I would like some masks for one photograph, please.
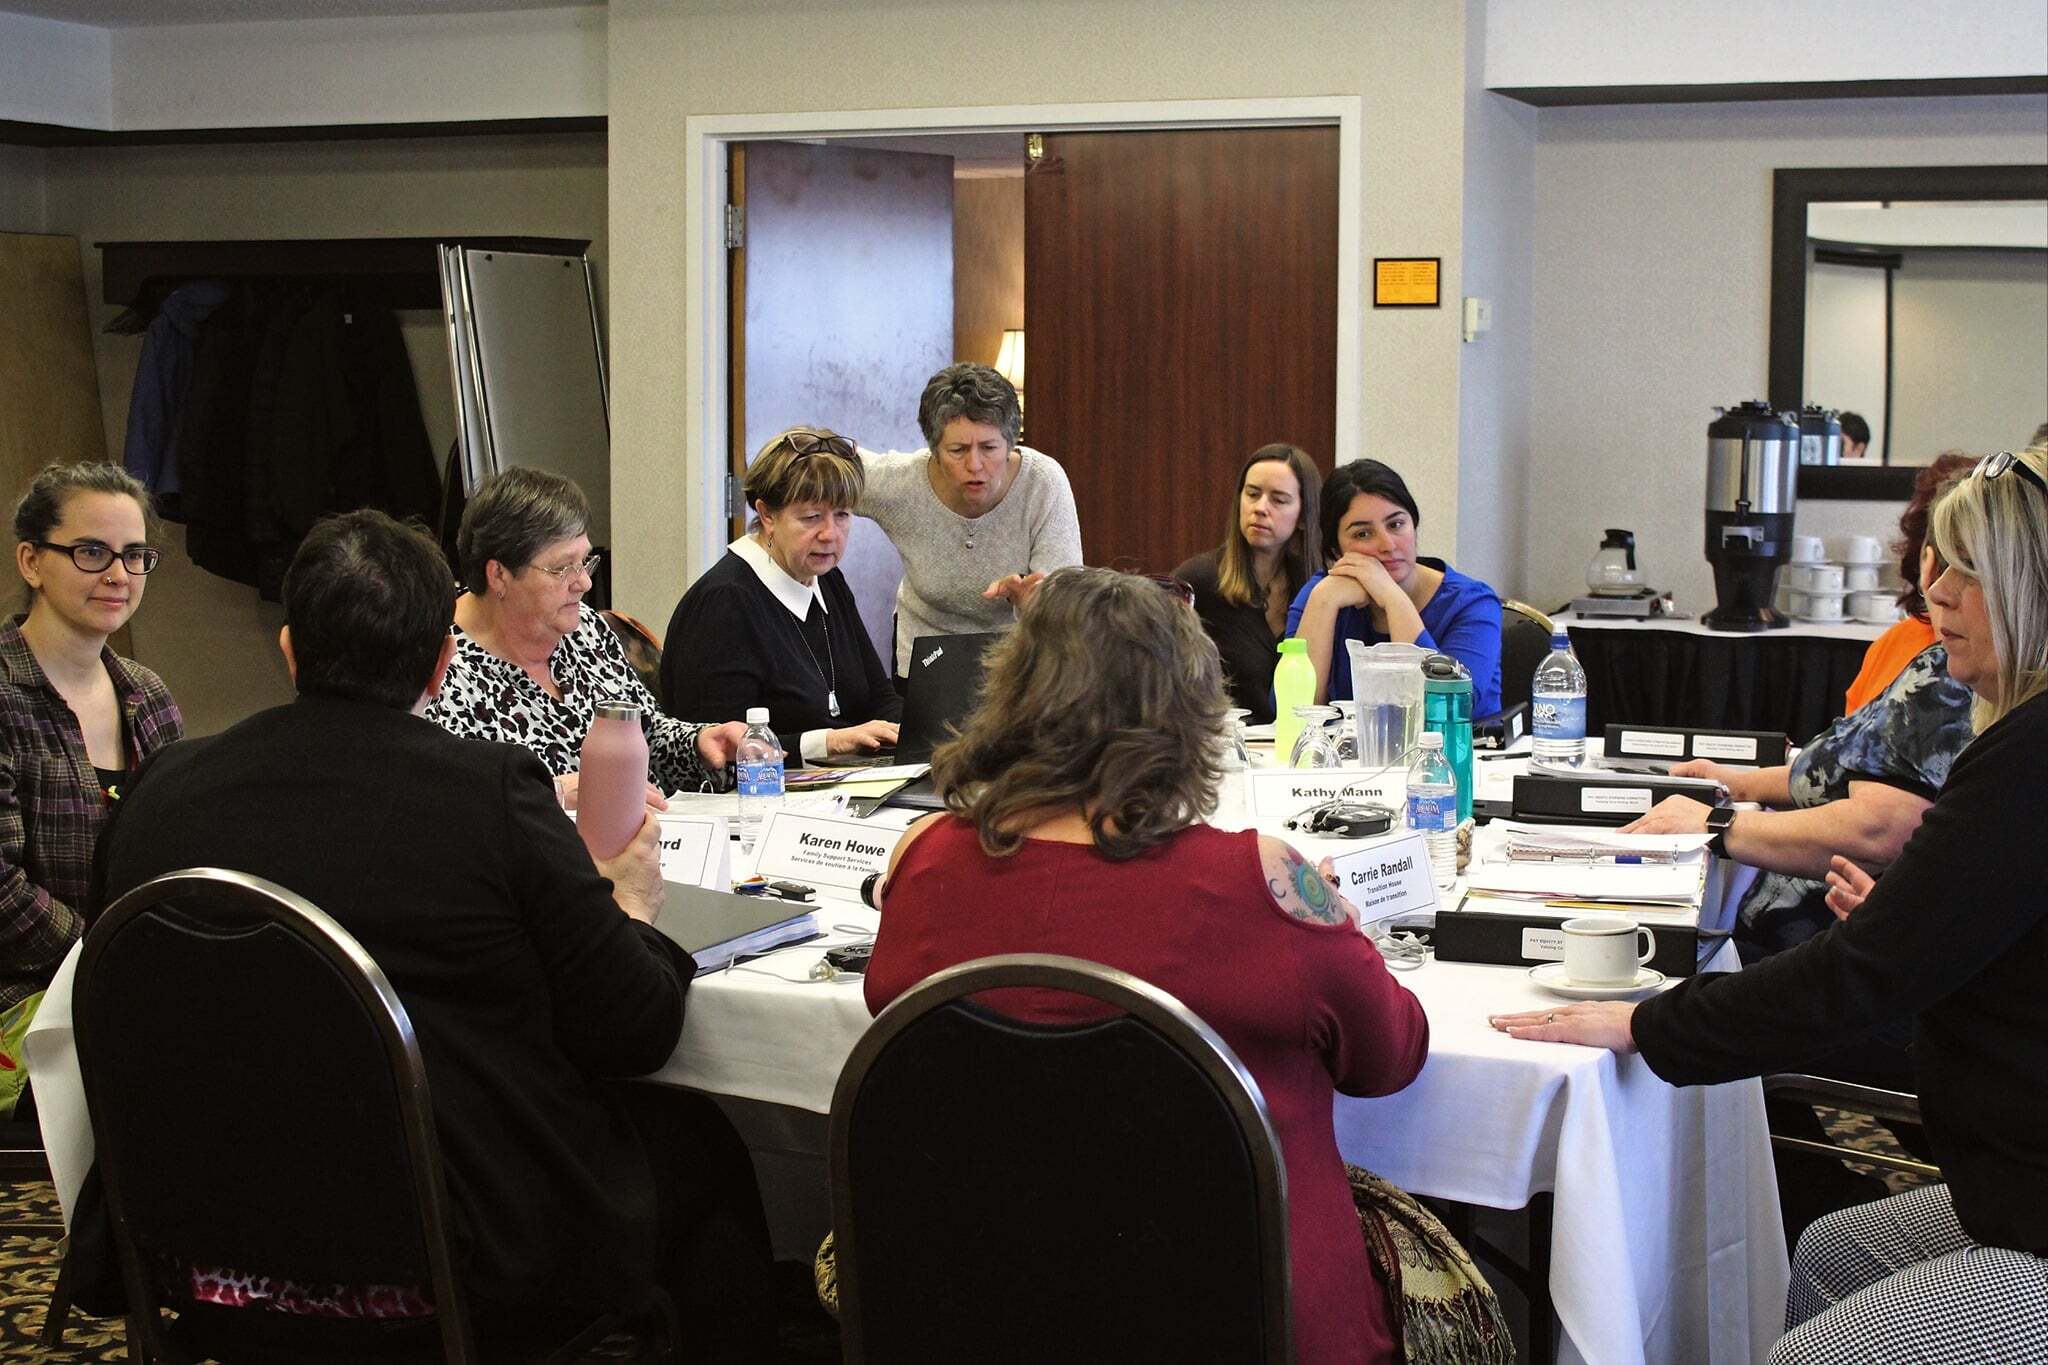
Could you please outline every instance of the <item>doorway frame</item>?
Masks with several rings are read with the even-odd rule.
[[[1109,102],[792,113],[692,115],[684,119],[686,371],[685,430],[700,456],[686,476],[686,575],[692,581],[708,568],[725,546],[725,481],[730,443],[727,279],[722,227],[731,145],[750,141],[1011,132],[1140,131],[1245,127],[1336,126],[1339,131],[1335,464],[1345,463],[1362,455],[1362,182],[1363,96]]]

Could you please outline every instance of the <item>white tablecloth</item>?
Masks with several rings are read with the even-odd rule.
[[[1336,1100],[1337,1140],[1344,1156],[1417,1193],[1502,1209],[1520,1209],[1541,1192],[1554,1194],[1549,1288],[1562,1332],[1561,1359],[1602,1363],[1737,1362],[1761,1358],[1780,1332],[1788,1273],[1772,1162],[1757,1082],[1677,1090],[1655,1077],[1641,1060],[1582,1047],[1517,1042],[1487,1027],[1488,1013],[1557,1002],[1533,986],[1523,969],[1432,961],[1400,978],[1420,998],[1431,1024],[1430,1057],[1416,1082],[1395,1097]],[[840,1067],[870,1020],[858,977],[817,983],[807,977],[827,944],[854,936],[843,931],[695,981],[679,1046],[655,1080],[819,1114],[827,1114]],[[68,989],[75,951],[41,1010],[28,1047],[51,1161],[67,1212],[92,1151],[69,1031]],[[828,901],[820,911],[821,924],[870,933],[879,917],[864,908]],[[1309,856],[1345,851],[1338,841],[1300,840]],[[1713,965],[1733,968],[1726,948]]]
[[[1788,1272],[1774,1173],[1758,1083],[1679,1089],[1660,1081],[1640,1059],[1582,1047],[1518,1042],[1489,1028],[1487,1014],[1560,1002],[1535,987],[1521,968],[1433,962],[1399,977],[1420,998],[1431,1023],[1430,1057],[1417,1081],[1395,1097],[1336,1100],[1337,1135],[1342,1155],[1417,1193],[1502,1209],[1521,1209],[1540,1193],[1554,1194],[1550,1288],[1563,1337],[1561,1359],[1595,1362],[1739,1362],[1762,1358],[1781,1331]],[[815,983],[807,975],[823,948],[811,943],[694,983],[681,1044],[658,1080],[826,1114],[841,1065],[869,1021],[858,980]],[[874,912],[834,904],[821,911],[821,922],[854,928],[877,924]],[[1297,840],[1311,857],[1346,850],[1341,841]],[[1733,952],[1725,948],[1711,966],[1734,970]]]

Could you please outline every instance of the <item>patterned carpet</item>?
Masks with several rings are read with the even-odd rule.
[[[72,1313],[62,1349],[46,1350],[38,1344],[58,1269],[58,1243],[62,1230],[59,1208],[51,1186],[45,1181],[0,1181],[0,1365],[34,1361],[42,1365],[87,1365],[129,1361],[123,1323]],[[777,1333],[780,1365],[820,1365],[840,1359],[836,1324],[815,1303],[809,1265],[786,1263],[776,1266]],[[617,1360],[630,1354],[611,1342],[590,1352],[589,1361]]]

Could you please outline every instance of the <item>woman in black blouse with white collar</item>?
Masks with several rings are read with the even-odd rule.
[[[902,704],[863,625],[851,590],[839,568],[865,479],[854,443],[824,428],[798,427],[770,439],[749,466],[744,487],[756,523],[681,599],[668,626],[661,675],[662,702],[667,713],[681,717],[735,715],[763,705],[791,763],[866,753],[896,742]]]

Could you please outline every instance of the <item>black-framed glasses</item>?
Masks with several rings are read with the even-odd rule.
[[[1986,457],[1978,463],[1973,472],[1986,481],[1996,480],[2009,472],[2016,472],[2022,479],[2044,495],[2048,497],[2048,482],[2015,453],[2009,451],[2000,451]]]
[[[582,560],[558,567],[550,567],[537,564],[528,564],[535,570],[551,577],[559,584],[565,583],[571,574],[580,572],[586,580],[594,581],[595,570],[601,562],[602,552],[593,551],[589,556]]]
[[[161,551],[155,547],[136,545],[117,551],[98,541],[81,541],[69,545],[39,540],[32,542],[37,548],[65,553],[79,570],[88,573],[98,573],[108,569],[117,557],[131,574],[146,575],[156,568],[161,558]]]
[[[814,431],[793,431],[786,434],[784,439],[795,458],[799,459],[818,454],[831,454],[850,461],[858,458],[855,443],[847,437]]]

